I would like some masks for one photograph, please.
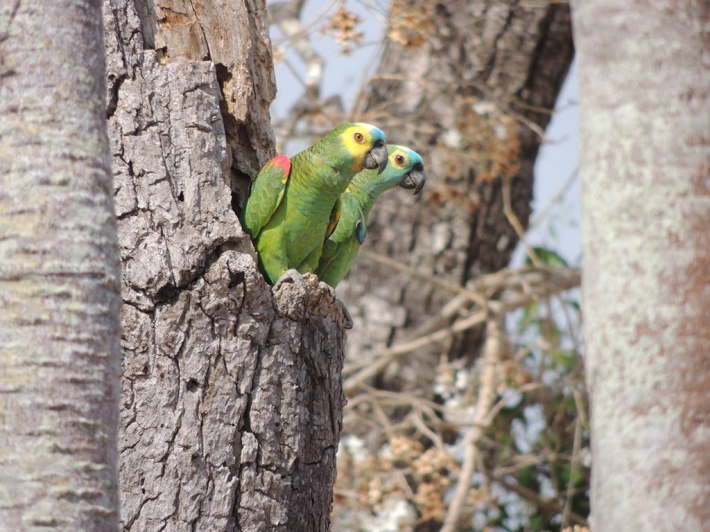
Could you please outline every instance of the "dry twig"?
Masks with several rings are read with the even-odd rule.
[[[488,320],[486,331],[486,342],[484,348],[484,365],[480,381],[480,385],[476,407],[475,424],[470,428],[465,437],[465,457],[455,491],[454,498],[450,504],[441,532],[455,532],[469,492],[471,478],[478,460],[478,442],[483,435],[486,427],[484,424],[487,419],[495,398],[497,384],[496,380],[497,370],[503,348],[503,323],[502,318]]]
[[[582,426],[580,414],[578,414],[575,425],[575,429],[573,443],[573,447],[567,493],[562,520],[562,527],[567,527],[570,522],[572,500],[574,492],[574,479],[579,468],[580,458],[579,454],[581,446],[582,435],[581,434]]]
[[[497,475],[491,474],[489,477],[506,489],[514,492],[531,502],[547,513],[553,515],[563,513],[563,508],[552,500],[541,496],[537,492],[516,484],[509,482],[502,477]],[[571,511],[569,517],[570,521],[585,527],[589,526],[588,521],[583,517]]]
[[[549,282],[540,287],[539,292],[522,294],[504,301],[488,301],[488,310],[480,310],[463,319],[457,321],[451,326],[382,351],[375,361],[368,362],[366,366],[357,373],[346,380],[344,384],[344,391],[351,394],[367,380],[377,375],[389,365],[392,361],[405,354],[430,344],[442,341],[457,333],[463,332],[483,323],[488,319],[489,313],[494,313],[499,316],[506,314],[518,308],[529,305],[539,298],[551,295],[579,285],[581,279],[578,270],[566,269],[541,269],[532,271],[547,272]]]
[[[532,248],[527,242],[525,236],[525,231],[512,208],[511,201],[511,194],[510,179],[502,179],[502,188],[504,213],[509,222],[514,229],[520,241],[525,248],[528,256],[536,267],[542,267],[539,259]]]

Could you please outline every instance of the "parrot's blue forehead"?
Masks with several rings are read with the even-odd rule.
[[[386,143],[386,137],[383,131],[378,128],[375,126],[371,126],[370,133],[374,141],[381,140]]]

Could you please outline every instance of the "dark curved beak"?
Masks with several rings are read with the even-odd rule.
[[[404,178],[399,182],[398,186],[405,189],[414,189],[414,195],[418,194],[424,187],[426,180],[426,175],[423,166],[418,164],[407,174],[405,174]]]
[[[363,163],[364,168],[372,170],[375,169],[379,169],[378,174],[382,173],[386,167],[388,162],[388,154],[384,140],[377,140],[365,158],[364,165]]]

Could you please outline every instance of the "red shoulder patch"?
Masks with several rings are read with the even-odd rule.
[[[286,155],[278,155],[271,160],[271,164],[276,167],[284,170],[288,173],[290,169],[291,165],[290,160]]]

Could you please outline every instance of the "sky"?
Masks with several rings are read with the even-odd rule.
[[[535,166],[534,194],[532,226],[525,237],[530,245],[554,249],[573,266],[581,263],[580,212],[580,181],[576,172],[579,161],[578,143],[579,97],[576,62],[572,66],[557,101],[555,113],[546,131],[546,142],[542,145]],[[340,54],[341,46],[327,35],[320,34],[319,29],[327,22],[323,15],[334,3],[326,3],[321,0],[307,0],[301,19],[314,29],[310,32],[312,45],[325,61],[322,97],[340,95],[346,110],[350,110],[362,78],[376,69],[378,48],[383,34],[388,2],[374,0],[346,1],[345,6],[363,19],[358,29],[364,33],[363,46],[346,56]],[[271,38],[275,47],[284,46],[288,63],[276,65],[277,97],[271,108],[272,118],[282,118],[303,92],[302,85],[292,71],[305,73],[305,66],[282,39],[278,28],[271,26]],[[524,248],[520,245],[512,259],[512,265],[520,266],[525,258]]]
[[[581,261],[580,210],[580,180],[577,172],[579,161],[579,138],[578,134],[579,122],[579,92],[577,78],[577,65],[575,60],[556,102],[556,111],[545,133],[547,141],[541,146],[535,165],[533,213],[532,226],[525,238],[530,245],[553,248],[572,265],[579,265]],[[520,245],[514,256],[513,264],[520,265],[524,259],[524,251]],[[566,191],[554,204],[554,208],[546,209],[547,204],[565,187]],[[548,213],[538,222],[537,218],[543,208]]]

